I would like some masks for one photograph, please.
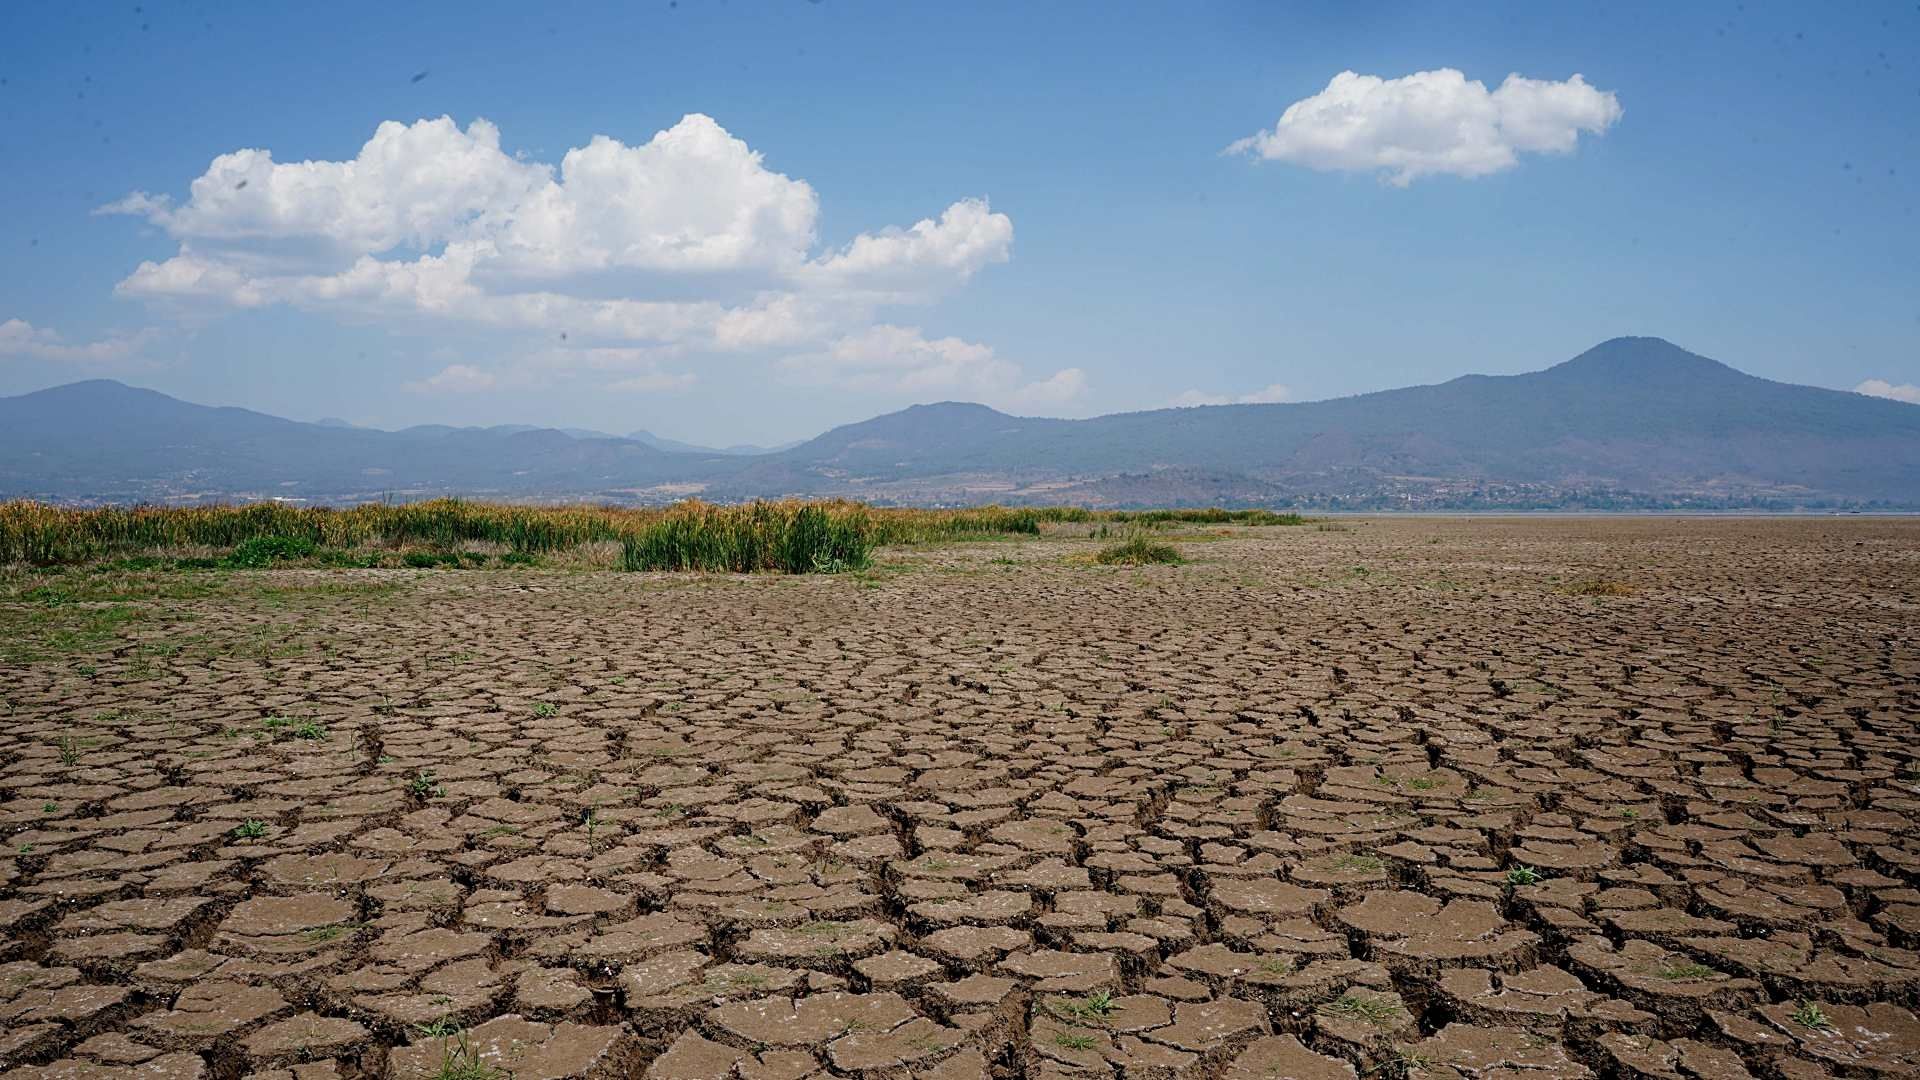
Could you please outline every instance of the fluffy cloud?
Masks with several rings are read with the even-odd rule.
[[[1078,368],[1066,368],[1038,382],[1024,382],[1021,366],[996,355],[993,348],[954,337],[927,339],[918,328],[882,324],[835,340],[823,351],[784,358],[780,364],[794,381],[837,386],[860,391],[906,394],[922,397],[961,395],[1014,406],[1058,406],[1077,398],[1086,390],[1086,375]]]
[[[1920,404],[1920,387],[1912,384],[1903,384],[1897,385],[1881,379],[1868,379],[1854,387],[1854,392],[1861,394],[1915,404]]]
[[[10,318],[0,324],[0,356],[23,356],[35,359],[80,364],[99,364],[125,360],[134,355],[159,332],[151,328],[128,334],[113,334],[92,342],[81,343],[68,342],[57,332],[49,328],[39,328],[20,318]]]
[[[810,271],[815,280],[894,291],[905,285],[937,285],[947,280],[964,281],[987,264],[1007,261],[1012,239],[1012,223],[1005,215],[992,212],[984,200],[968,199],[951,205],[938,220],[924,219],[906,230],[894,229],[857,237],[845,250],[820,261]]]
[[[1345,70],[1333,78],[1322,92],[1289,105],[1275,126],[1229,145],[1228,153],[1245,153],[1325,171],[1377,172],[1399,187],[1426,175],[1483,176],[1514,167],[1522,153],[1571,153],[1582,133],[1600,135],[1620,119],[1623,111],[1614,93],[1593,88],[1577,73],[1566,81],[1534,80],[1512,73],[1494,91],[1448,67],[1389,80]]]
[[[101,211],[139,213],[181,239],[319,239],[353,254],[381,252],[405,244],[425,249],[462,233],[505,224],[504,216],[550,181],[548,167],[520,162],[500,151],[498,128],[478,120],[462,132],[448,116],[407,125],[385,121],[352,161],[275,162],[270,149],[242,149],[216,157],[204,174],[191,183],[189,201],[175,209],[168,198],[138,191]]]
[[[116,288],[119,294],[169,307],[256,308],[283,305],[374,320],[421,319],[610,349],[673,349],[693,353],[806,352],[832,356],[847,341],[876,330],[882,307],[930,301],[1010,254],[1013,223],[979,199],[962,199],[912,226],[862,233],[839,251],[818,251],[819,198],[808,184],[767,168],[760,154],[705,115],[691,114],[637,146],[602,135],[566,152],[556,167],[502,151],[500,130],[480,119],[462,129],[450,118],[383,123],[350,161],[277,162],[266,148],[221,154],[191,186],[185,202],[138,191],[99,210],[142,217],[179,241],[173,257],[139,264]],[[928,343],[933,353],[889,376],[906,392],[995,366],[944,343]],[[456,365],[410,386],[431,391],[474,389],[482,370]],[[683,387],[692,376],[650,370],[622,374],[621,384],[644,389]],[[837,370],[873,376],[877,371],[849,360]],[[590,361],[544,367],[595,370]]]
[[[1285,384],[1274,383],[1255,391],[1237,396],[1211,394],[1195,389],[1188,389],[1170,401],[1168,406],[1177,408],[1211,405],[1278,403],[1292,400],[1292,392]]]

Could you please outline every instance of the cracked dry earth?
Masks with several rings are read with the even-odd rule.
[[[741,1077],[1077,1077],[1787,1078],[1920,1076],[1920,689],[1920,523],[1907,521],[1373,520],[1333,529],[1224,529],[1185,537],[1191,564],[1134,570],[1073,565],[1087,541],[1057,538],[900,551],[874,576],[794,579],[510,571],[288,571],[233,575],[218,595],[150,600],[117,642],[10,666],[1,674],[0,1065],[6,1077]],[[1597,578],[1630,584],[1631,596],[1571,596],[1566,582]]]

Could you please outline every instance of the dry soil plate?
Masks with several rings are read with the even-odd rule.
[[[1052,539],[913,552],[879,574],[799,579],[490,571],[277,571],[135,600],[113,637],[52,638],[0,672],[0,1065],[6,1077],[940,1077],[1884,1077],[1920,1075],[1920,740],[1920,525],[1895,521],[1480,521],[1361,521],[1336,529],[1223,530],[1185,545],[1191,564],[1126,570],[1072,564],[1084,543]],[[47,634],[60,623],[19,588],[4,606],[15,634]]]

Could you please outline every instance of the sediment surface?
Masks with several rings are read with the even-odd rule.
[[[10,652],[0,672],[0,1068],[7,1077],[809,1077],[1739,1077],[1915,1076],[1920,1060],[1920,522],[1889,520],[1430,520],[1172,533],[1190,563],[1133,569],[1084,565],[1089,540],[1054,537],[888,552],[868,574],[794,578],[507,570],[315,570],[149,575],[116,586],[85,575],[15,573],[0,609]]]

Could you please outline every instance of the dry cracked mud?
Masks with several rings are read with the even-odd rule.
[[[0,1074],[7,1077],[858,1078],[1784,1078],[1920,1076],[1920,522],[1897,520],[1426,520],[1179,533],[1189,564],[1127,570],[1075,563],[1089,541],[1067,536],[892,551],[871,574],[791,579],[544,571],[284,571],[135,581],[118,596],[47,603],[85,575],[14,572],[0,614],[33,649],[0,668]],[[121,613],[111,634],[58,633],[108,603]]]

